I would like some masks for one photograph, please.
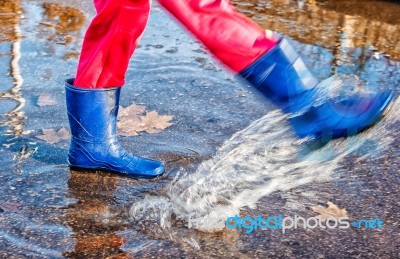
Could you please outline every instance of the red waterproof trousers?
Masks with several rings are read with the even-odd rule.
[[[135,49],[147,23],[150,10],[151,0],[94,0],[96,14],[87,30],[84,40],[74,84],[79,87],[90,88],[96,88],[119,87],[124,85],[125,74],[131,57]],[[275,46],[277,41],[274,37],[268,37],[265,31],[253,21],[236,11],[229,0],[158,0],[161,6],[178,19],[196,38],[200,40],[211,53],[221,62],[235,72],[239,72],[250,65],[259,57]]]

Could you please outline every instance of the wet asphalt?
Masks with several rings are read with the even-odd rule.
[[[299,215],[313,218],[312,206],[323,205],[330,201],[347,210],[350,219],[381,219],[384,223],[384,229],[358,228],[340,229],[297,229],[283,233],[278,230],[257,230],[248,235],[242,230],[229,230],[207,233],[188,228],[180,221],[173,222],[172,229],[164,230],[156,222],[132,220],[128,214],[130,206],[139,198],[144,198],[148,195],[164,195],[169,184],[183,167],[187,172],[194,172],[200,163],[214,156],[220,146],[236,132],[242,129],[274,108],[245,83],[226,70],[209,56],[201,46],[154,4],[148,26],[130,65],[121,99],[122,106],[127,106],[134,102],[165,115],[172,115],[174,125],[160,133],[121,138],[122,145],[133,153],[163,160],[167,165],[167,174],[155,180],[138,180],[105,172],[89,172],[70,169],[66,162],[68,141],[50,145],[36,137],[44,129],[68,128],[64,97],[64,79],[73,77],[85,28],[93,14],[90,2],[70,1],[5,1],[1,4],[0,81],[0,118],[1,122],[0,151],[2,164],[0,168],[0,258],[133,258],[137,257],[152,258],[170,257],[211,258],[400,258],[399,157],[400,143],[397,139],[398,123],[382,121],[385,126],[380,134],[390,137],[390,142],[373,142],[366,149],[374,149],[373,155],[353,154],[342,160],[334,175],[327,181],[311,183],[286,191],[276,192],[259,200],[256,208],[243,207],[240,215]],[[400,84],[399,41],[400,21],[396,19],[400,4],[383,1],[368,1],[368,7],[376,4],[385,15],[376,15],[358,1],[341,1],[343,6],[312,1],[261,1],[235,1],[240,11],[257,20],[262,26],[290,36],[294,45],[317,76],[321,78],[329,76],[333,71],[346,72],[365,69],[368,78],[375,78],[381,88],[393,89],[398,94]],[[58,104],[41,107],[36,104],[41,93],[49,93]],[[340,52],[346,30],[357,36],[348,40],[349,51]],[[362,33],[356,30],[364,23]],[[361,67],[366,58],[369,65]]]

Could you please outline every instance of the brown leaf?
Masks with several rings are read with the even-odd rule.
[[[142,131],[139,125],[138,127],[138,124],[142,122],[141,121],[140,117],[132,117],[134,118],[127,119],[121,120],[123,121],[118,121],[117,128],[118,126],[118,131],[119,135],[126,136],[134,136],[138,135],[138,132]]]
[[[120,119],[124,119],[124,117],[130,117],[133,115],[139,115],[144,113],[145,111],[145,106],[140,105],[136,105],[134,103],[129,106],[125,108],[121,106],[119,109],[119,115]]]
[[[37,105],[41,107],[46,106],[56,105],[57,103],[57,102],[50,94],[45,92],[45,93],[40,94],[39,98],[38,99]]]
[[[348,215],[346,209],[341,209],[336,205],[333,203],[328,201],[327,203],[328,207],[316,206],[312,206],[311,208],[312,210],[320,215],[319,217],[322,219],[334,218],[338,219],[342,217],[347,217]]]
[[[146,129],[147,127],[146,131],[149,130],[154,129],[163,130],[168,127],[174,124],[169,122],[172,120],[172,116],[163,115],[159,115],[156,111],[150,111],[152,112],[147,112],[145,116],[141,117],[142,121],[143,124],[147,126]]]
[[[65,140],[68,140],[70,137],[69,131],[65,128],[62,128],[58,131],[53,130],[55,129],[42,129],[43,135],[39,135],[35,137],[42,140],[43,140],[50,144],[53,144],[58,143]]]
[[[118,134],[124,136],[133,136],[138,135],[139,132],[146,132],[152,134],[162,132],[166,128],[174,124],[170,122],[172,120],[172,116],[160,115],[155,111],[147,112],[144,116],[143,114],[145,111],[145,106],[133,104],[125,108],[121,107],[117,126],[118,130]]]
[[[152,128],[147,128],[145,131],[150,134],[152,134],[161,133],[162,131],[163,130]]]

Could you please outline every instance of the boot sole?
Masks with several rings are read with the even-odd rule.
[[[163,175],[165,172],[164,170],[161,174],[154,176],[142,176],[125,173],[120,172],[112,170],[107,168],[99,167],[90,167],[80,166],[69,164],[70,168],[76,171],[85,172],[89,171],[90,172],[94,172],[99,171],[111,173],[120,175],[121,176],[125,176],[130,178],[141,179],[153,179]]]

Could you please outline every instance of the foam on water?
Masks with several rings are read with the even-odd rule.
[[[237,133],[227,140],[212,159],[203,162],[194,173],[188,173],[182,170],[170,185],[166,196],[151,196],[136,202],[131,206],[130,213],[133,220],[157,220],[162,227],[167,228],[171,226],[172,217],[186,222],[188,227],[204,231],[214,231],[224,229],[225,221],[228,217],[238,214],[240,209],[246,206],[254,208],[261,198],[277,191],[283,191],[313,182],[328,181],[332,178],[336,169],[340,168],[340,163],[348,154],[356,154],[360,156],[379,156],[380,152],[394,140],[385,128],[399,121],[396,111],[400,108],[398,99],[393,105],[390,113],[377,125],[366,132],[350,138],[331,141],[323,146],[313,146],[310,139],[296,139],[286,121],[287,116],[276,110],[253,122],[248,127]],[[372,148],[365,147],[371,142],[375,144]]]

